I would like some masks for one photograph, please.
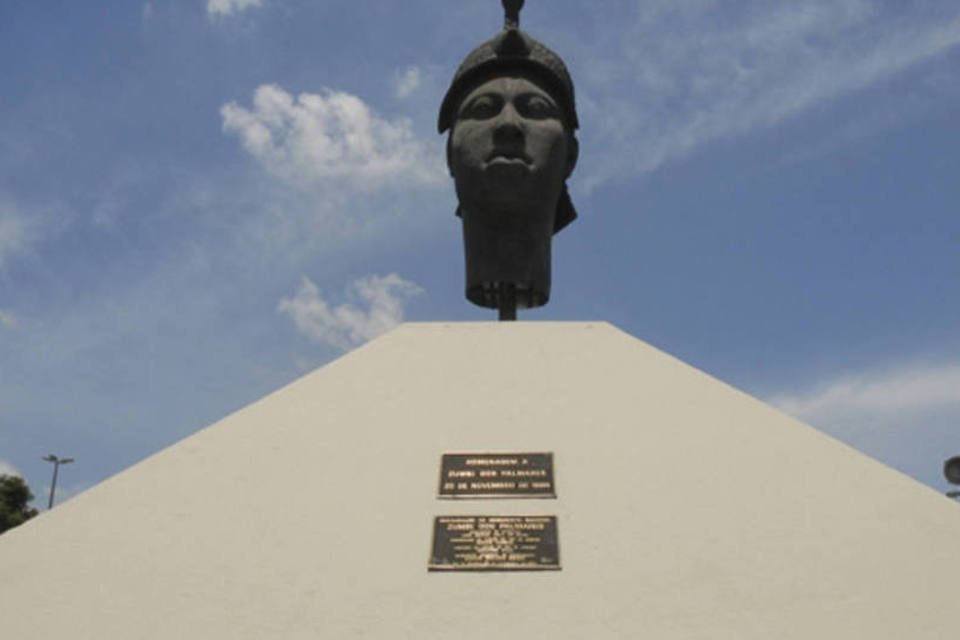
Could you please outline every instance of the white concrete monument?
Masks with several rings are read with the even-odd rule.
[[[0,628],[9,640],[286,639],[573,639],[945,640],[960,631],[957,585],[960,574],[960,508],[942,495],[604,323],[404,324],[403,326],[0,537]],[[554,523],[558,545],[555,564],[547,551],[542,571],[463,571],[470,548],[434,572],[433,534],[437,517],[477,528],[497,517],[515,525]],[[552,477],[528,498],[445,498],[440,472],[442,454],[455,453],[552,453]],[[490,548],[523,539],[496,532]],[[460,457],[447,470],[469,467]],[[517,488],[494,483],[501,494]]]

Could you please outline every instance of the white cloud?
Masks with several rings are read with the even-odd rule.
[[[11,312],[0,308],[0,328],[12,329],[19,326],[19,319]]]
[[[71,214],[58,204],[50,204],[26,206],[8,194],[0,192],[0,273],[13,258],[29,254],[43,241],[64,231],[71,223]]]
[[[621,29],[622,39],[584,45],[579,56],[591,74],[584,77],[585,90],[581,92],[583,119],[606,152],[593,159],[588,188],[609,178],[647,172],[711,142],[769,127],[848,93],[874,85],[918,63],[943,54],[960,43],[960,7],[904,11],[895,4],[871,0],[747,0],[733,4],[715,0],[648,0],[638,3],[632,26]]]
[[[233,102],[221,107],[224,131],[238,135],[247,150],[272,174],[288,182],[306,187],[328,184],[347,186],[364,191],[374,191],[389,183],[420,184],[441,184],[446,180],[438,144],[419,141],[413,131],[411,121],[404,119],[390,121],[377,116],[360,98],[344,92],[324,89],[319,94],[303,93],[295,97],[277,85],[262,85],[255,91],[252,108],[248,109]]]
[[[782,394],[769,399],[771,403],[790,414],[832,431],[848,433],[894,428],[914,428],[922,416],[951,414],[960,419],[960,365],[943,365],[939,366],[916,366],[846,375],[822,385],[812,391],[796,394]]]
[[[22,477],[22,474],[11,464],[1,459],[0,460],[0,475],[9,475]]]
[[[34,222],[14,209],[8,204],[0,203],[0,270],[13,257],[27,251],[37,241],[39,230]]]
[[[421,86],[422,80],[422,72],[420,68],[416,66],[410,66],[401,72],[397,72],[394,77],[393,82],[395,96],[401,99],[408,97]]]
[[[155,10],[152,2],[146,2],[142,4],[141,13],[142,18],[144,21],[148,21],[152,19],[154,15]],[[208,6],[208,12],[209,10],[209,4]]]
[[[840,376],[801,392],[784,393],[767,399],[771,404],[871,456],[935,488],[943,487],[942,461],[960,452],[960,364],[921,364],[913,363],[873,369]]]
[[[243,11],[247,9],[262,6],[264,0],[207,0],[206,10],[209,16],[224,16]]]
[[[344,350],[363,343],[393,328],[403,321],[403,305],[406,300],[423,292],[419,286],[394,274],[381,277],[373,275],[355,280],[348,288],[348,301],[333,307],[321,294],[318,288],[312,281],[305,277],[295,297],[281,299],[277,310],[290,316],[300,332],[315,342]]]

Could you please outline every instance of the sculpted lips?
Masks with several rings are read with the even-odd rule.
[[[486,159],[487,164],[515,164],[528,166],[532,164],[532,160],[527,154],[522,151],[495,149]]]

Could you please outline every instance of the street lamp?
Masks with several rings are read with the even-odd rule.
[[[960,456],[956,456],[944,462],[944,476],[950,484],[960,485]],[[949,491],[946,496],[953,498],[960,498],[960,491]]]
[[[50,454],[43,457],[43,460],[54,463],[53,477],[49,497],[48,510],[52,509],[54,498],[59,466],[62,464],[68,464],[74,462],[74,458],[60,458],[54,454]]]

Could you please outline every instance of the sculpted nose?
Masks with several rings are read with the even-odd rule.
[[[494,143],[498,145],[504,144],[511,145],[522,144],[524,137],[522,123],[522,119],[520,115],[513,106],[508,104],[503,109],[499,115],[495,124],[494,133]]]

